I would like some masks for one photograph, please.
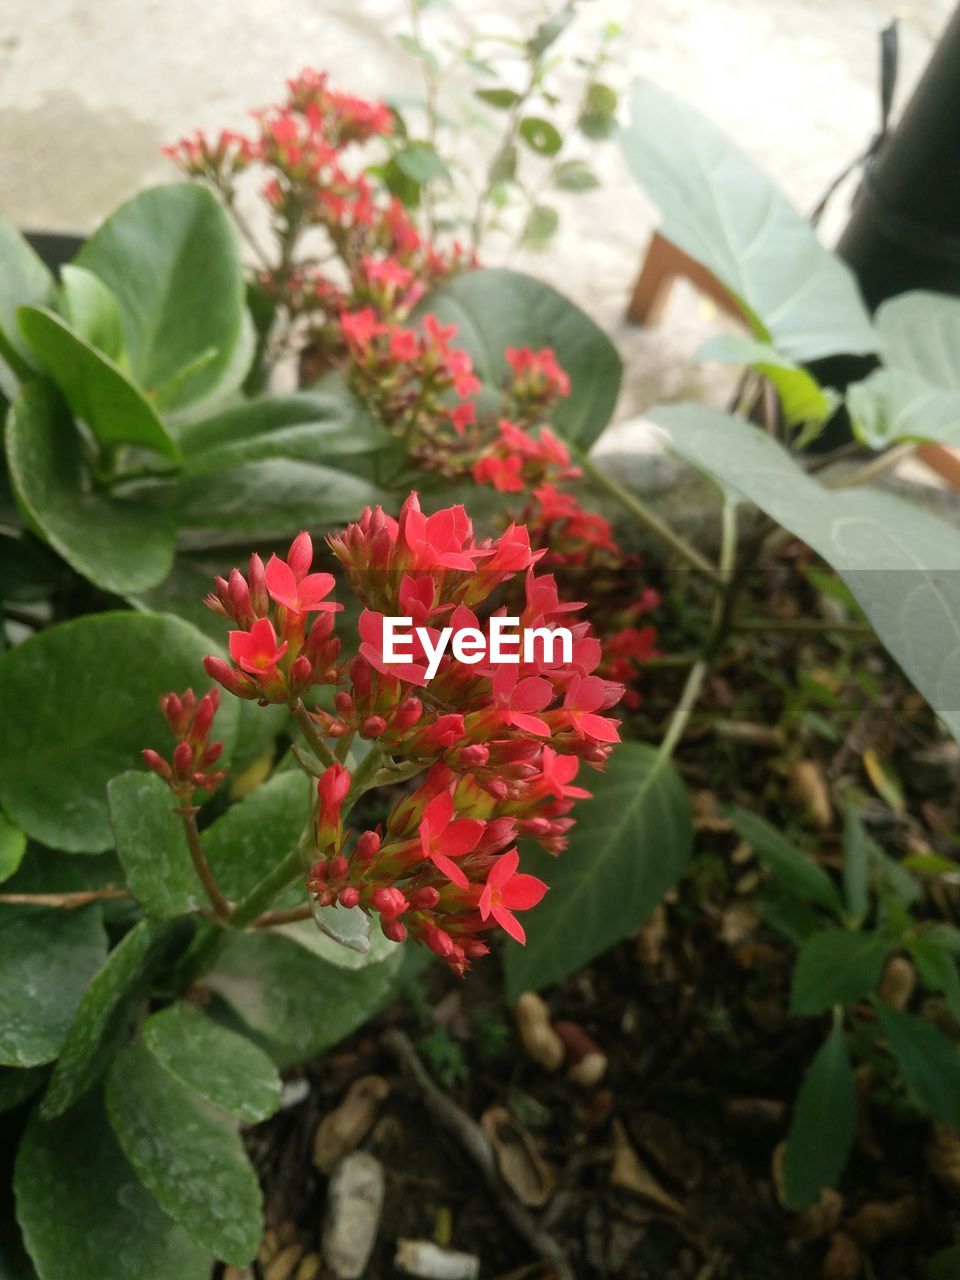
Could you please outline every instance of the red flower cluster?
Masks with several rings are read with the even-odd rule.
[[[226,776],[224,770],[210,771],[222,754],[223,742],[209,740],[216,712],[220,704],[219,690],[211,689],[198,700],[191,688],[182,694],[168,693],[160,698],[160,709],[177,742],[169,761],[150,748],[144,749],[142,755],[146,764],[161,777],[184,804],[188,804],[197,787],[213,793]]]
[[[398,941],[410,935],[444,958],[459,973],[489,948],[481,935],[497,924],[521,942],[525,932],[513,913],[537,904],[547,885],[518,871],[517,838],[522,833],[556,854],[565,846],[573,801],[590,794],[572,785],[580,759],[601,768],[618,739],[617,722],[605,714],[623,694],[622,686],[595,675],[602,649],[586,621],[575,619],[582,605],[560,602],[553,578],[535,576],[537,558],[524,527],[511,525],[498,538],[476,539],[464,508],[455,506],[427,517],[412,494],[395,520],[377,507],[328,542],[363,605],[357,656],[338,665],[329,574],[311,572],[312,548],[306,533],[296,539],[285,561],[274,557],[266,567],[255,555],[247,579],[236,570],[218,583],[207,603],[239,624],[229,639],[234,666],[210,657],[206,671],[239,696],[293,702],[315,684],[339,684],[331,710],[311,712],[318,738],[338,742],[357,736],[373,741],[390,777],[425,772],[419,786],[395,805],[382,830],[345,831],[342,812],[352,793],[352,776],[338,758],[319,777],[315,829],[317,855],[309,872],[309,889],[320,904],[361,908],[378,914],[385,935]],[[483,616],[492,591],[516,578],[523,582],[518,634],[537,633],[541,651],[514,663],[460,662],[445,652],[431,678],[416,640],[408,662],[387,662],[383,642],[385,616],[409,616],[433,643],[442,632],[488,635],[493,615]],[[570,652],[548,640],[560,624],[570,631]]]

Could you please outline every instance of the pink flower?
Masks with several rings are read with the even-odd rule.
[[[335,586],[335,579],[330,573],[307,573],[313,558],[312,543],[307,533],[301,533],[295,541],[285,562],[275,555],[271,557],[265,571],[266,588],[274,602],[296,615],[317,611],[339,611],[343,606],[324,599]]]
[[[451,792],[445,790],[432,799],[424,809],[419,828],[420,843],[424,858],[430,861],[457,886],[466,889],[469,882],[463,872],[451,859],[461,857],[475,849],[484,834],[485,823],[479,819],[467,818],[453,820],[454,802]]]
[[[560,755],[548,746],[544,746],[542,755],[541,776],[545,789],[559,799],[574,798],[591,798],[591,793],[584,788],[568,785],[578,772],[579,762],[577,757]]]
[[[256,620],[248,631],[238,630],[229,632],[228,638],[230,656],[242,669],[250,674],[262,676],[276,674],[277,665],[289,646],[286,641],[278,645],[277,637],[269,618],[261,618]]]
[[[554,695],[553,685],[547,680],[534,675],[518,681],[518,665],[504,663],[496,670],[492,682],[494,702],[504,723],[539,736],[549,736],[551,731],[546,722],[529,713],[542,710],[548,706]]]
[[[493,920],[518,942],[524,944],[527,938],[523,927],[512,913],[516,910],[524,910],[537,906],[549,888],[544,882],[529,874],[518,873],[519,857],[517,850],[513,849],[500,856],[491,868],[479,900],[479,908],[482,920],[486,920],[492,916]]]
[[[568,723],[581,738],[589,737],[597,741],[614,743],[620,741],[615,721],[595,713],[608,703],[608,686],[602,679],[596,676],[581,677],[577,675],[571,681],[564,698],[563,712]]]

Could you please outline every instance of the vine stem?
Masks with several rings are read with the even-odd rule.
[[[335,756],[318,730],[301,698],[298,697],[290,703],[290,710],[300,730],[315,755],[327,765],[338,763]]]
[[[230,919],[232,912],[231,905],[222,892],[205,855],[196,820],[197,808],[184,803],[175,811],[181,818],[192,863],[218,919],[225,922]]]
[[[577,459],[584,472],[600,487],[613,497],[636,518],[668,545],[688,564],[716,585],[723,585],[723,578],[720,572],[699,550],[673,529],[643,502],[602,469],[587,455],[578,450]]]

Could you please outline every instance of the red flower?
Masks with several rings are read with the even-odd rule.
[[[491,868],[479,900],[479,908],[482,919],[486,921],[490,917],[518,942],[524,944],[527,938],[523,927],[512,913],[517,910],[525,910],[533,907],[540,902],[549,887],[544,882],[529,874],[518,873],[519,857],[517,850],[513,849],[500,856]]]
[[[255,621],[249,631],[230,631],[228,637],[230,655],[242,670],[252,675],[263,676],[276,675],[277,665],[289,646],[286,641],[279,644],[272,624],[268,618],[260,618]]]
[[[614,743],[621,741],[615,722],[595,713],[600,709],[605,709],[609,702],[609,690],[605,682],[597,676],[574,676],[564,697],[563,712],[567,722],[581,738],[589,737],[597,741]]]
[[[425,807],[419,829],[420,844],[424,858],[430,861],[458,887],[465,889],[469,883],[463,871],[450,859],[463,856],[474,850],[483,836],[485,823],[479,819],[467,818],[453,820],[454,802],[451,792],[445,790],[432,799]]]
[[[534,675],[518,681],[518,666],[513,664],[503,664],[493,673],[492,688],[494,701],[504,723],[530,733],[549,737],[551,730],[546,722],[529,713],[542,710],[549,705],[554,696],[553,685],[547,680]]]
[[[339,611],[343,606],[324,599],[335,586],[335,578],[329,573],[308,573],[313,557],[313,546],[309,535],[304,532],[299,535],[290,550],[286,562],[273,555],[266,566],[265,575],[266,586],[270,596],[276,603],[295,614],[304,614],[315,611]]]

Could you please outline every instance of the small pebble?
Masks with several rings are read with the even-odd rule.
[[[304,1252],[303,1246],[297,1243],[291,1243],[285,1247],[274,1258],[266,1269],[264,1275],[264,1280],[291,1280]]]
[[[316,1280],[320,1273],[322,1264],[319,1254],[315,1253],[311,1253],[304,1257],[300,1264],[295,1276],[295,1280]]]
[[[310,1095],[310,1082],[302,1077],[283,1082],[279,1106],[281,1110],[291,1108],[304,1102]]]
[[[327,1212],[323,1238],[323,1254],[328,1266],[340,1280],[361,1280],[376,1241],[383,1204],[385,1180],[382,1165],[371,1155],[364,1152],[353,1152],[338,1163],[331,1176],[328,1189]]]
[[[419,1277],[423,1280],[478,1280],[480,1273],[480,1260],[473,1255],[443,1248],[430,1241],[400,1239],[397,1243],[397,1249],[394,1261],[395,1267],[409,1275]]]

